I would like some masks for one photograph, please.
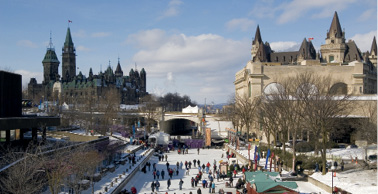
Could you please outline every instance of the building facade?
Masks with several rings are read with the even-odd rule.
[[[33,99],[35,103],[39,102],[41,100],[65,102],[69,104],[79,103],[83,103],[90,98],[95,97],[97,101],[110,90],[115,90],[119,95],[119,104],[137,104],[141,98],[147,94],[146,89],[146,72],[143,67],[140,72],[136,69],[131,69],[128,75],[124,75],[119,60],[115,72],[109,64],[108,68],[103,72],[96,74],[94,74],[91,67],[87,77],[80,72],[76,75],[76,51],[71,35],[70,28],[68,28],[64,44],[62,48],[62,77],[58,71],[60,62],[55,52],[51,39],[44,58],[42,62],[44,71],[44,80],[39,84],[35,78],[32,77],[28,85],[28,98]]]
[[[335,83],[330,89],[337,93],[356,96],[356,105],[365,103],[376,104],[377,84],[377,44],[374,36],[370,51],[362,53],[353,40],[345,41],[345,32],[342,30],[337,13],[335,12],[328,32],[326,33],[325,44],[321,45],[319,53],[316,51],[310,39],[304,39],[298,51],[284,52],[276,52],[272,50],[268,42],[263,43],[258,25],[252,44],[251,55],[251,60],[247,62],[244,68],[239,71],[235,74],[235,96],[245,96],[251,99],[261,96],[268,95],[279,85],[280,80],[303,73],[313,73],[322,76],[331,76]],[[369,117],[357,108],[351,114],[358,117]],[[258,126],[254,126],[254,131],[258,131]]]
[[[339,89],[350,94],[356,95],[373,94],[377,94],[377,46],[375,36],[372,42],[371,50],[364,53],[362,53],[353,40],[345,41],[345,32],[341,31],[341,27],[336,11],[329,30],[326,34],[326,43],[320,47],[320,53],[316,51],[310,40],[304,39],[298,51],[286,52],[276,52],[272,50],[268,42],[262,41],[259,25],[257,28],[254,40],[252,41],[251,58],[243,69],[236,73],[234,82],[235,88],[235,93],[240,96],[247,95],[250,97],[259,96],[267,92],[271,84],[275,84],[279,78],[290,77],[302,72],[313,72],[322,75],[332,75],[332,78],[339,82],[335,87],[343,87]]]

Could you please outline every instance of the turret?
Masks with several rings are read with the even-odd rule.
[[[62,81],[65,82],[69,82],[73,80],[76,75],[76,52],[72,39],[70,31],[70,28],[68,27],[66,35],[66,37],[63,48],[62,49]]]
[[[117,77],[122,77],[123,76],[123,72],[120,65],[120,61],[118,57],[118,63],[116,68],[115,75]]]
[[[55,48],[53,46],[51,36],[50,37],[50,42],[48,47],[44,58],[42,62],[44,70],[44,77],[43,84],[46,84],[52,81],[56,82],[55,81],[59,80],[59,75],[58,70],[60,62],[59,61],[55,52]]]

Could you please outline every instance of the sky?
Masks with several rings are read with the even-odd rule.
[[[132,68],[140,71],[143,67],[147,74],[147,92],[160,96],[170,92],[188,96],[199,104],[226,103],[234,93],[235,73],[243,68],[251,58],[250,52],[257,25],[259,25],[263,42],[268,41],[274,51],[296,51],[304,38],[314,38],[313,43],[317,51],[325,42],[326,34],[330,26],[335,11],[337,11],[341,26],[345,31],[345,38],[354,40],[362,52],[370,50],[373,38],[377,33],[377,0],[215,0],[137,0],[119,0],[107,1],[85,0],[38,0],[0,0],[0,69],[11,71],[23,75],[23,86],[27,85],[31,77],[35,77],[40,84],[43,80],[43,69],[42,62],[51,36],[56,52],[60,61],[59,70],[60,76],[62,64],[61,51],[69,25],[77,55],[76,59],[77,73],[81,72],[88,77],[90,67],[95,74],[106,69],[109,65],[115,70],[119,59],[125,76]]]

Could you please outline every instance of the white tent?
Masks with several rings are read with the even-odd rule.
[[[153,134],[149,136],[149,142],[154,143],[156,143],[158,145],[168,145],[169,143],[169,141],[170,135],[162,132],[158,132],[158,133]]]
[[[198,106],[193,107],[192,108],[189,104],[188,107],[182,109],[182,113],[198,113],[199,109]]]

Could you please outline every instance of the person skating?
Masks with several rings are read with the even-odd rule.
[[[197,149],[198,155],[199,155],[200,150],[199,146]]]
[[[169,170],[169,163],[167,161],[166,166],[167,166],[167,170]]]
[[[158,169],[156,172],[157,179],[159,179],[160,173],[160,171]]]
[[[191,181],[191,186],[194,187],[195,180],[192,176]]]
[[[192,162],[190,160],[188,164],[189,166],[190,169],[192,165]]]
[[[197,190],[197,194],[202,194],[201,189],[199,187]]]
[[[157,180],[155,184],[155,188],[158,193],[159,191],[160,184],[158,180]]]
[[[211,185],[212,187],[212,182],[210,182],[209,185],[208,189],[209,187],[209,193],[211,193],[211,188],[212,190]]]
[[[165,160],[166,162],[168,157],[166,153],[165,158]]]
[[[137,192],[136,188],[133,186],[131,189],[131,193],[134,194],[138,193]]]
[[[179,182],[179,190],[182,190],[182,186],[184,182],[181,178]]]
[[[171,180],[172,179],[168,178],[167,183],[167,187],[168,191],[171,184]]]
[[[162,179],[164,179],[165,173],[166,172],[162,169],[160,174],[161,174]]]
[[[155,181],[156,177],[156,171],[152,171],[154,172],[152,173]]]
[[[153,193],[155,189],[155,183],[154,180],[151,184],[151,187]]]
[[[193,164],[196,169],[196,164],[197,160],[195,159],[194,158],[193,163]]]
[[[215,193],[215,182],[212,182],[211,189],[212,187],[212,193]]]

